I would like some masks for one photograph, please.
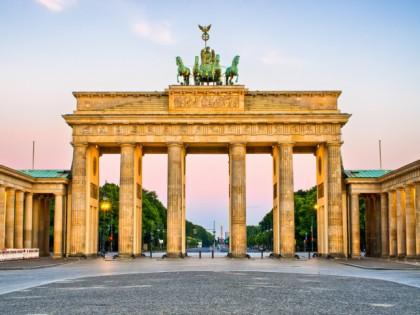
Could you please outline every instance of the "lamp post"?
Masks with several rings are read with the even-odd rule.
[[[106,191],[107,186],[107,182],[105,181],[104,189],[104,193],[102,199],[100,203],[100,209],[105,213],[111,213],[111,210],[112,206],[110,201],[107,195],[107,189]],[[105,241],[104,232],[103,229],[100,233],[101,249],[102,255],[105,256]],[[110,231],[110,239],[111,243],[110,250],[112,252],[113,233],[112,230],[112,213],[111,216],[111,221],[109,226],[108,224],[108,228]]]

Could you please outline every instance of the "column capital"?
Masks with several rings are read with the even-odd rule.
[[[340,146],[340,148],[343,143],[343,141],[328,141],[327,143],[326,141],[326,146],[328,147],[339,146]]]
[[[58,193],[54,193],[55,198],[56,197],[60,197],[64,196],[64,193],[60,192]]]
[[[351,193],[351,197],[355,197],[359,198],[360,193],[352,192]]]
[[[25,192],[25,196],[29,196],[27,197],[33,196],[33,193],[31,192]]]
[[[125,142],[123,143],[119,143],[119,146],[122,147],[133,147],[137,144],[134,142]]]
[[[74,147],[82,147],[86,148],[88,147],[88,143],[86,142],[71,142],[71,145]]]
[[[292,147],[294,146],[296,142],[292,141],[286,141],[284,142],[279,142],[278,141],[277,146],[281,147],[288,146],[292,146]]]
[[[184,143],[182,142],[168,142],[165,144],[169,147],[184,147]]]
[[[16,192],[16,189],[12,187],[5,187],[6,193],[8,191],[12,191]]]
[[[246,142],[240,141],[234,141],[229,143],[229,147],[236,146],[246,146],[247,144]]]

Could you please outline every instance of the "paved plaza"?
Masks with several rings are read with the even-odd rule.
[[[343,260],[308,259],[304,257],[298,260],[277,260],[255,254],[249,259],[226,259],[222,253],[216,253],[214,259],[204,254],[202,260],[195,256],[184,259],[161,260],[159,254],[149,257],[131,260],[116,260],[111,257],[82,260],[54,260],[47,258],[36,261],[0,263],[0,303],[3,314],[81,314],[88,313],[117,314],[122,313],[129,314],[266,314],[270,313],[301,314],[420,314],[420,264],[375,259]]]

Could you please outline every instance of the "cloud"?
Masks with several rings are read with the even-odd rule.
[[[74,4],[78,2],[78,0],[36,0],[38,3],[46,7],[48,10],[56,12],[62,11],[64,8]]]
[[[267,65],[296,65],[301,64],[304,62],[303,61],[297,58],[284,58],[279,52],[275,51],[271,51],[265,55],[261,58],[262,62]]]
[[[159,23],[151,23],[147,21],[140,21],[133,24],[132,28],[135,33],[139,36],[146,39],[153,41],[161,45],[170,45],[176,42],[172,33],[171,28],[171,23],[167,21],[162,21]]]

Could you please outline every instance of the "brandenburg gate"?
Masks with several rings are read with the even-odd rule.
[[[174,85],[162,92],[74,92],[78,108],[71,114],[62,116],[73,129],[73,152],[71,203],[68,212],[68,256],[96,255],[98,240],[99,177],[100,155],[110,153],[121,153],[119,221],[119,257],[130,257],[140,255],[142,246],[142,158],[145,154],[164,153],[168,156],[167,257],[178,257],[185,253],[186,233],[185,229],[186,211],[185,189],[186,185],[186,154],[229,154],[229,230],[230,234],[229,253],[231,257],[246,257],[246,154],[271,154],[273,162],[273,209],[274,255],[283,258],[294,257],[295,239],[293,167],[293,154],[313,154],[316,158],[316,171],[318,218],[318,251],[320,256],[342,257],[348,254],[346,202],[346,194],[342,176],[341,147],[341,130],[351,115],[341,113],[337,106],[340,91],[250,91],[242,85]]]

